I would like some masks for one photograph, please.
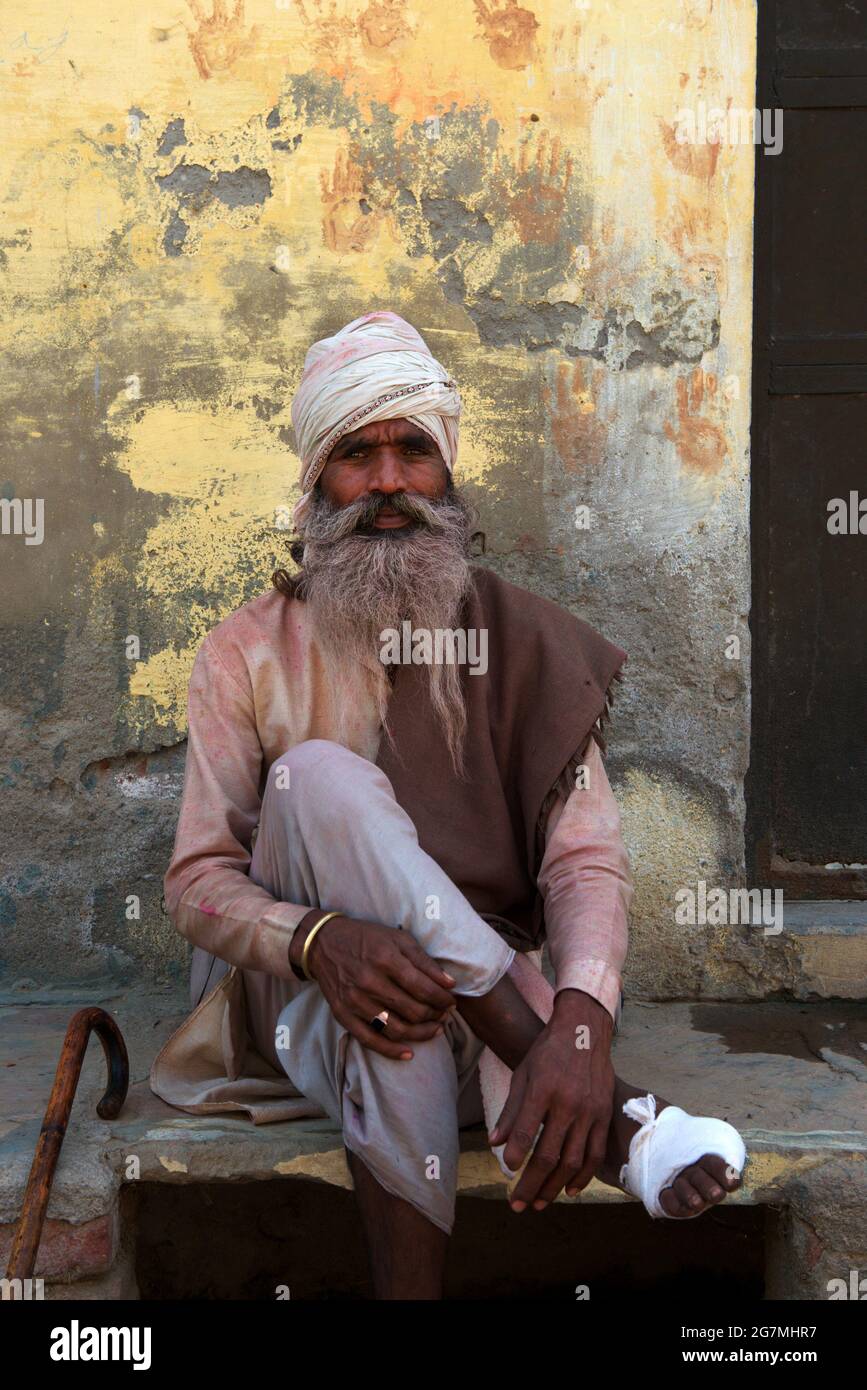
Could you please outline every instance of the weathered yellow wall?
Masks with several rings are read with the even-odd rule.
[[[45,499],[45,543],[2,537],[5,618],[16,646],[5,695],[11,750],[4,773],[16,824],[5,900],[11,971],[42,977],[61,961],[80,971],[181,962],[183,952],[157,908],[182,765],[183,701],[192,655],[206,630],[266,585],[285,544],[283,516],[297,495],[288,408],[308,343],[364,311],[388,306],[410,318],[459,380],[465,404],[458,474],[481,504],[491,564],[582,612],[631,653],[611,752],[639,877],[633,974],[639,988],[750,988],[755,968],[667,935],[672,888],[663,869],[735,882],[741,873],[742,781],[747,761],[748,560],[747,511],[753,146],[692,147],[676,141],[676,113],[689,106],[754,106],[755,0],[463,0],[412,5],[396,0],[250,0],[245,4],[151,3],[109,11],[95,0],[73,0],[57,13],[42,0],[24,0],[0,18],[2,242],[4,494]],[[724,659],[724,640],[736,632],[744,645],[740,663]],[[142,895],[142,920],[124,916],[126,894]],[[577,505],[591,506],[591,530],[575,530]],[[669,968],[659,971],[660,931],[669,944]],[[126,636],[139,636],[141,659],[126,656]]]

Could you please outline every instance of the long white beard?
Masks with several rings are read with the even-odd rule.
[[[393,742],[386,715],[392,685],[380,656],[385,630],[400,630],[403,622],[430,632],[459,627],[463,602],[472,584],[468,553],[473,511],[455,489],[439,502],[413,494],[396,494],[387,500],[391,509],[407,513],[418,525],[368,535],[357,529],[370,524],[386,499],[370,494],[340,509],[318,493],[300,534],[305,543],[299,596],[311,605],[317,634],[337,693],[339,741],[345,741],[359,669],[373,695],[386,738]],[[428,689],[433,710],[442,727],[456,774],[463,775],[466,711],[459,664],[433,660],[428,665]]]

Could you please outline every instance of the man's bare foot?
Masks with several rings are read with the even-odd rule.
[[[668,1216],[675,1218],[692,1217],[723,1201],[726,1195],[741,1186],[741,1176],[729,1168],[724,1159],[709,1153],[681,1171],[671,1186],[662,1190],[658,1201]],[[620,1170],[627,1161],[630,1141],[641,1125],[623,1114],[623,1105],[628,1099],[648,1095],[647,1088],[639,1089],[624,1082],[618,1077],[615,1084],[614,1107],[605,1159],[598,1175],[602,1182],[620,1188]],[[672,1103],[657,1095],[656,1115]]]

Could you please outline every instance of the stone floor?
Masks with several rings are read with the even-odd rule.
[[[255,1126],[245,1117],[195,1117],[173,1109],[151,1094],[147,1078],[152,1057],[183,1017],[185,1005],[176,992],[119,992],[98,998],[60,990],[6,995],[0,1005],[0,1258],[5,1263],[66,1024],[77,1008],[97,1002],[115,1016],[127,1043],[131,1065],[129,1098],[116,1122],[102,1122],[94,1111],[106,1080],[101,1046],[92,1037],[54,1183],[35,1274],[45,1279],[47,1297],[137,1298],[145,1260],[138,1250],[130,1196],[137,1184],[150,1201],[163,1195],[155,1184],[190,1189],[188,1206],[225,1183],[252,1185],[289,1179],[323,1200],[322,1183],[347,1194],[351,1185],[339,1136],[327,1119]],[[734,1209],[764,1205],[776,1215],[763,1246],[765,1297],[828,1298],[828,1281],[867,1269],[867,1005],[854,1001],[731,1003],[648,1003],[628,1000],[615,1046],[615,1067],[626,1080],[653,1090],[693,1112],[719,1115],[741,1129],[749,1154],[743,1189],[729,1202]],[[507,1186],[479,1128],[463,1134],[459,1193],[503,1202]],[[595,1221],[615,1221],[614,1208],[635,1207],[634,1217],[656,1232],[662,1225],[702,1228],[702,1223],[654,1223],[620,1192],[594,1181],[578,1199],[560,1198],[563,1208],[593,1206]],[[574,1213],[558,1210],[556,1219],[567,1230]],[[146,1296],[159,1296],[149,1275]]]

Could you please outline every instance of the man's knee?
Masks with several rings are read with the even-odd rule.
[[[276,782],[277,786],[290,788],[294,784],[299,787],[316,775],[317,769],[353,767],[356,763],[365,761],[349,749],[334,741],[323,739],[310,739],[298,743],[290,747],[276,759],[269,770],[268,783]]]
[[[393,792],[385,773],[372,762],[339,743],[324,739],[310,739],[292,746],[276,759],[269,769],[263,801],[272,801],[276,795],[287,810],[328,819],[334,815],[352,814],[353,824],[361,824],[354,812],[370,811],[372,795],[385,795],[393,800]]]

